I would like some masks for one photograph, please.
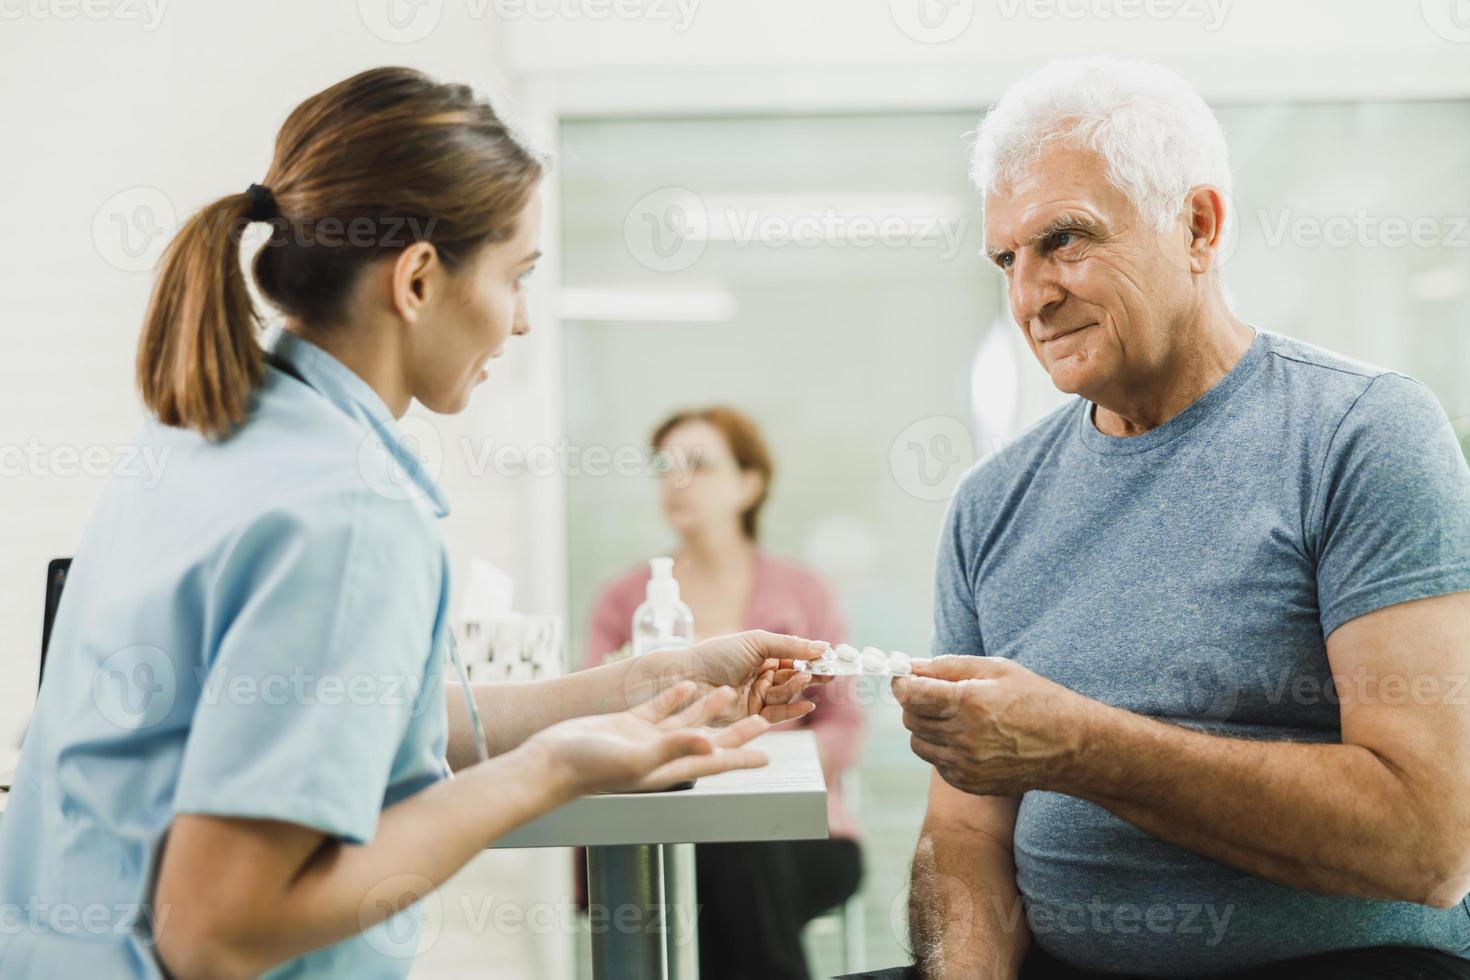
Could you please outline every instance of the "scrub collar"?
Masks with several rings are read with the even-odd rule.
[[[449,501],[427,468],[419,449],[420,439],[405,434],[382,399],[368,383],[326,351],[309,341],[280,327],[275,327],[266,339],[265,348],[299,372],[306,384],[363,427],[367,434],[358,453],[359,470],[370,488],[392,499],[423,499],[437,518],[449,514]]]

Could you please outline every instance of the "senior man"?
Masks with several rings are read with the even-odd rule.
[[[1179,76],[1150,64],[1090,60],[1055,63],[1011,88],[983,120],[972,173],[984,196],[986,252],[1004,276],[1014,317],[1055,386],[1078,396],[967,474],[951,504],[938,556],[935,653],[895,686],[915,752],[935,769],[913,867],[909,926],[919,974],[938,977],[1091,976],[1470,977],[1470,591],[1470,473],[1443,410],[1420,383],[1241,322],[1224,299],[1219,271],[1230,180],[1224,136],[1210,110]]]

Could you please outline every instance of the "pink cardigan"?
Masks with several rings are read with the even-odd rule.
[[[846,640],[845,627],[839,606],[825,582],[814,571],[758,551],[754,586],[744,628],[768,630],[836,643]],[[834,838],[856,838],[858,829],[842,807],[840,774],[855,762],[860,751],[864,714],[851,679],[841,679],[807,692],[818,708],[787,727],[810,728],[818,738],[828,785],[829,834]],[[611,581],[601,590],[590,617],[585,667],[595,666],[631,641],[631,617],[645,597],[645,586],[651,574],[645,564]]]

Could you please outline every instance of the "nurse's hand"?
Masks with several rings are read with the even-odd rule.
[[[918,757],[931,764],[946,782],[965,793],[992,796],[1011,796],[1048,785],[1080,753],[1085,716],[1094,702],[1003,657],[943,656],[932,659],[912,661],[913,677],[895,677],[891,687],[903,711],[902,723],[911,733],[911,748]]]
[[[758,716],[775,725],[808,714],[816,706],[802,694],[814,681],[812,674],[795,670],[794,661],[818,657],[826,648],[825,643],[759,630],[752,630],[708,639],[689,648],[655,651],[635,662],[637,672],[652,672],[656,689],[677,681],[693,681],[701,694],[722,687],[733,687],[738,697],[710,721],[714,724],[727,724],[749,716]],[[831,678],[816,678],[815,683],[823,683]]]
[[[747,717],[735,724],[716,730],[702,727],[730,710],[739,695],[728,686],[701,694],[693,681],[667,687],[658,695],[626,712],[572,719],[552,726],[532,737],[527,744],[547,752],[554,774],[564,781],[571,796],[597,792],[632,792],[664,789],[681,782],[729,770],[762,767],[769,761],[763,753],[742,746],[769,728],[771,723],[758,716]]]

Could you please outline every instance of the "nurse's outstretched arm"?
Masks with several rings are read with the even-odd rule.
[[[753,630],[705,640],[690,648],[665,650],[544,681],[494,684],[471,684],[486,732],[488,751],[495,757],[549,726],[572,718],[625,710],[682,681],[692,681],[701,692],[728,685],[738,696],[715,722],[726,723],[755,714],[774,724],[800,717],[815,707],[802,693],[814,681],[810,674],[794,670],[793,661],[819,655],[825,644],[787,635]],[[448,763],[456,770],[477,762],[469,714],[459,684],[449,683],[446,690],[449,725]]]
[[[383,811],[372,840],[354,845],[293,823],[193,814],[177,814],[166,841],[154,894],[157,952],[168,972],[177,979],[253,977],[309,951],[335,943],[374,926],[437,888],[477,853],[511,829],[587,792],[655,789],[715,772],[765,765],[765,756],[743,745],[769,727],[770,722],[755,716],[716,731],[701,726],[729,711],[738,693],[725,687],[699,697],[697,684],[675,685],[631,711],[579,719],[548,728],[519,747],[436,784]]]

